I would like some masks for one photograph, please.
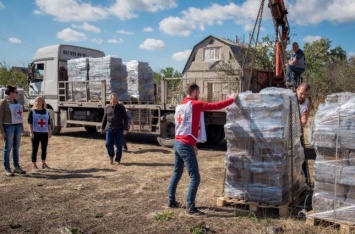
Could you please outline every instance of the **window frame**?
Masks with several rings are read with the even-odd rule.
[[[207,61],[220,61],[221,59],[221,47],[208,47],[204,48],[204,59],[205,63]]]

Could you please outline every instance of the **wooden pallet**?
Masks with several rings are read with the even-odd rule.
[[[240,199],[231,198],[223,197],[219,197],[218,196],[216,205],[220,207],[227,206],[245,206],[250,212],[255,213],[260,209],[270,209],[278,210],[278,213],[280,217],[289,217],[290,215],[290,207],[294,205],[299,203],[301,196],[306,189],[307,188],[304,188],[299,190],[295,195],[294,193],[294,197],[293,201],[291,201],[282,205],[275,205],[263,203],[261,202],[247,201]]]
[[[256,213],[259,209],[274,209],[278,210],[279,216],[282,217],[287,217],[290,215],[289,206],[291,204],[279,205],[274,205],[257,202],[248,201],[231,198],[219,197],[217,199],[217,206],[236,206],[241,205],[239,206],[244,206],[250,211],[248,212]]]
[[[338,231],[343,234],[355,233],[355,229],[354,210],[355,212],[354,206],[353,206],[348,208],[348,207],[344,209],[342,208],[336,211],[338,213],[338,217],[334,215],[334,211],[329,211],[317,213],[312,213],[307,215],[306,222],[307,225],[316,226],[325,226],[329,227],[330,226],[340,230]],[[353,222],[348,220],[350,219],[348,218],[352,218]],[[343,216],[341,212],[345,212]]]

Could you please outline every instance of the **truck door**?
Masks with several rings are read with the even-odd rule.
[[[37,63],[33,64],[32,71],[32,75],[30,84],[29,95],[32,96],[39,96],[39,95],[43,96],[44,86],[44,82],[45,70],[45,66],[44,62],[40,63]]]

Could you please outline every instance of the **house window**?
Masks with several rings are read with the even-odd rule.
[[[205,48],[204,51],[204,61],[213,61],[220,60],[220,48],[211,47],[209,48]]]

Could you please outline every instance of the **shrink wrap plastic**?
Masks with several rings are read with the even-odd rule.
[[[295,94],[290,90],[278,88],[267,88],[258,93],[245,92],[238,95],[238,100],[227,108],[227,121],[225,127],[225,134],[227,141],[227,150],[225,162],[226,168],[225,193],[226,197],[241,199],[248,201],[261,202],[276,205],[281,205],[292,201],[292,195],[305,188],[305,181],[304,177],[301,173],[301,167],[304,160],[304,152],[300,142],[301,130],[297,100]],[[291,147],[293,150],[293,155],[291,155]]]
[[[69,88],[68,93],[74,96],[69,98],[73,101],[78,101],[85,100],[89,90],[90,97],[89,99],[93,101],[101,99],[101,81],[106,80],[106,98],[108,99],[109,94],[113,92],[118,94],[120,101],[129,101],[133,99],[141,101],[147,101],[151,102],[155,101],[155,89],[153,72],[148,63],[135,60],[123,63],[121,58],[110,56],[104,56],[106,57],[94,58],[84,58],[72,59],[68,61],[68,81],[85,81],[90,80],[88,88],[85,83],[76,82],[68,86]]]
[[[152,70],[147,62],[142,62],[135,60],[124,62],[125,66],[126,64],[128,74],[127,78],[128,86],[128,94],[133,98],[143,101],[155,101],[155,97],[154,78]]]
[[[69,85],[69,89],[73,88],[73,97],[70,98],[74,101],[79,101],[86,98],[88,91],[90,95],[90,100],[94,101],[96,100],[100,100],[102,95],[101,86],[101,81],[106,80],[106,98],[108,99],[109,93],[117,93],[120,101],[128,101],[130,98],[127,91],[127,74],[126,67],[120,58],[109,56],[97,58],[84,58],[72,59],[68,61],[68,81],[90,81],[88,87],[87,87],[85,83],[73,83],[73,85]],[[69,94],[71,94],[71,90],[69,90]]]
[[[314,129],[313,138],[316,149],[317,156],[314,167],[315,186],[312,201],[314,214],[310,215],[320,219],[329,220],[343,221],[354,224],[355,222],[355,132],[355,94],[346,92],[328,95],[324,103],[319,106],[314,119]]]

